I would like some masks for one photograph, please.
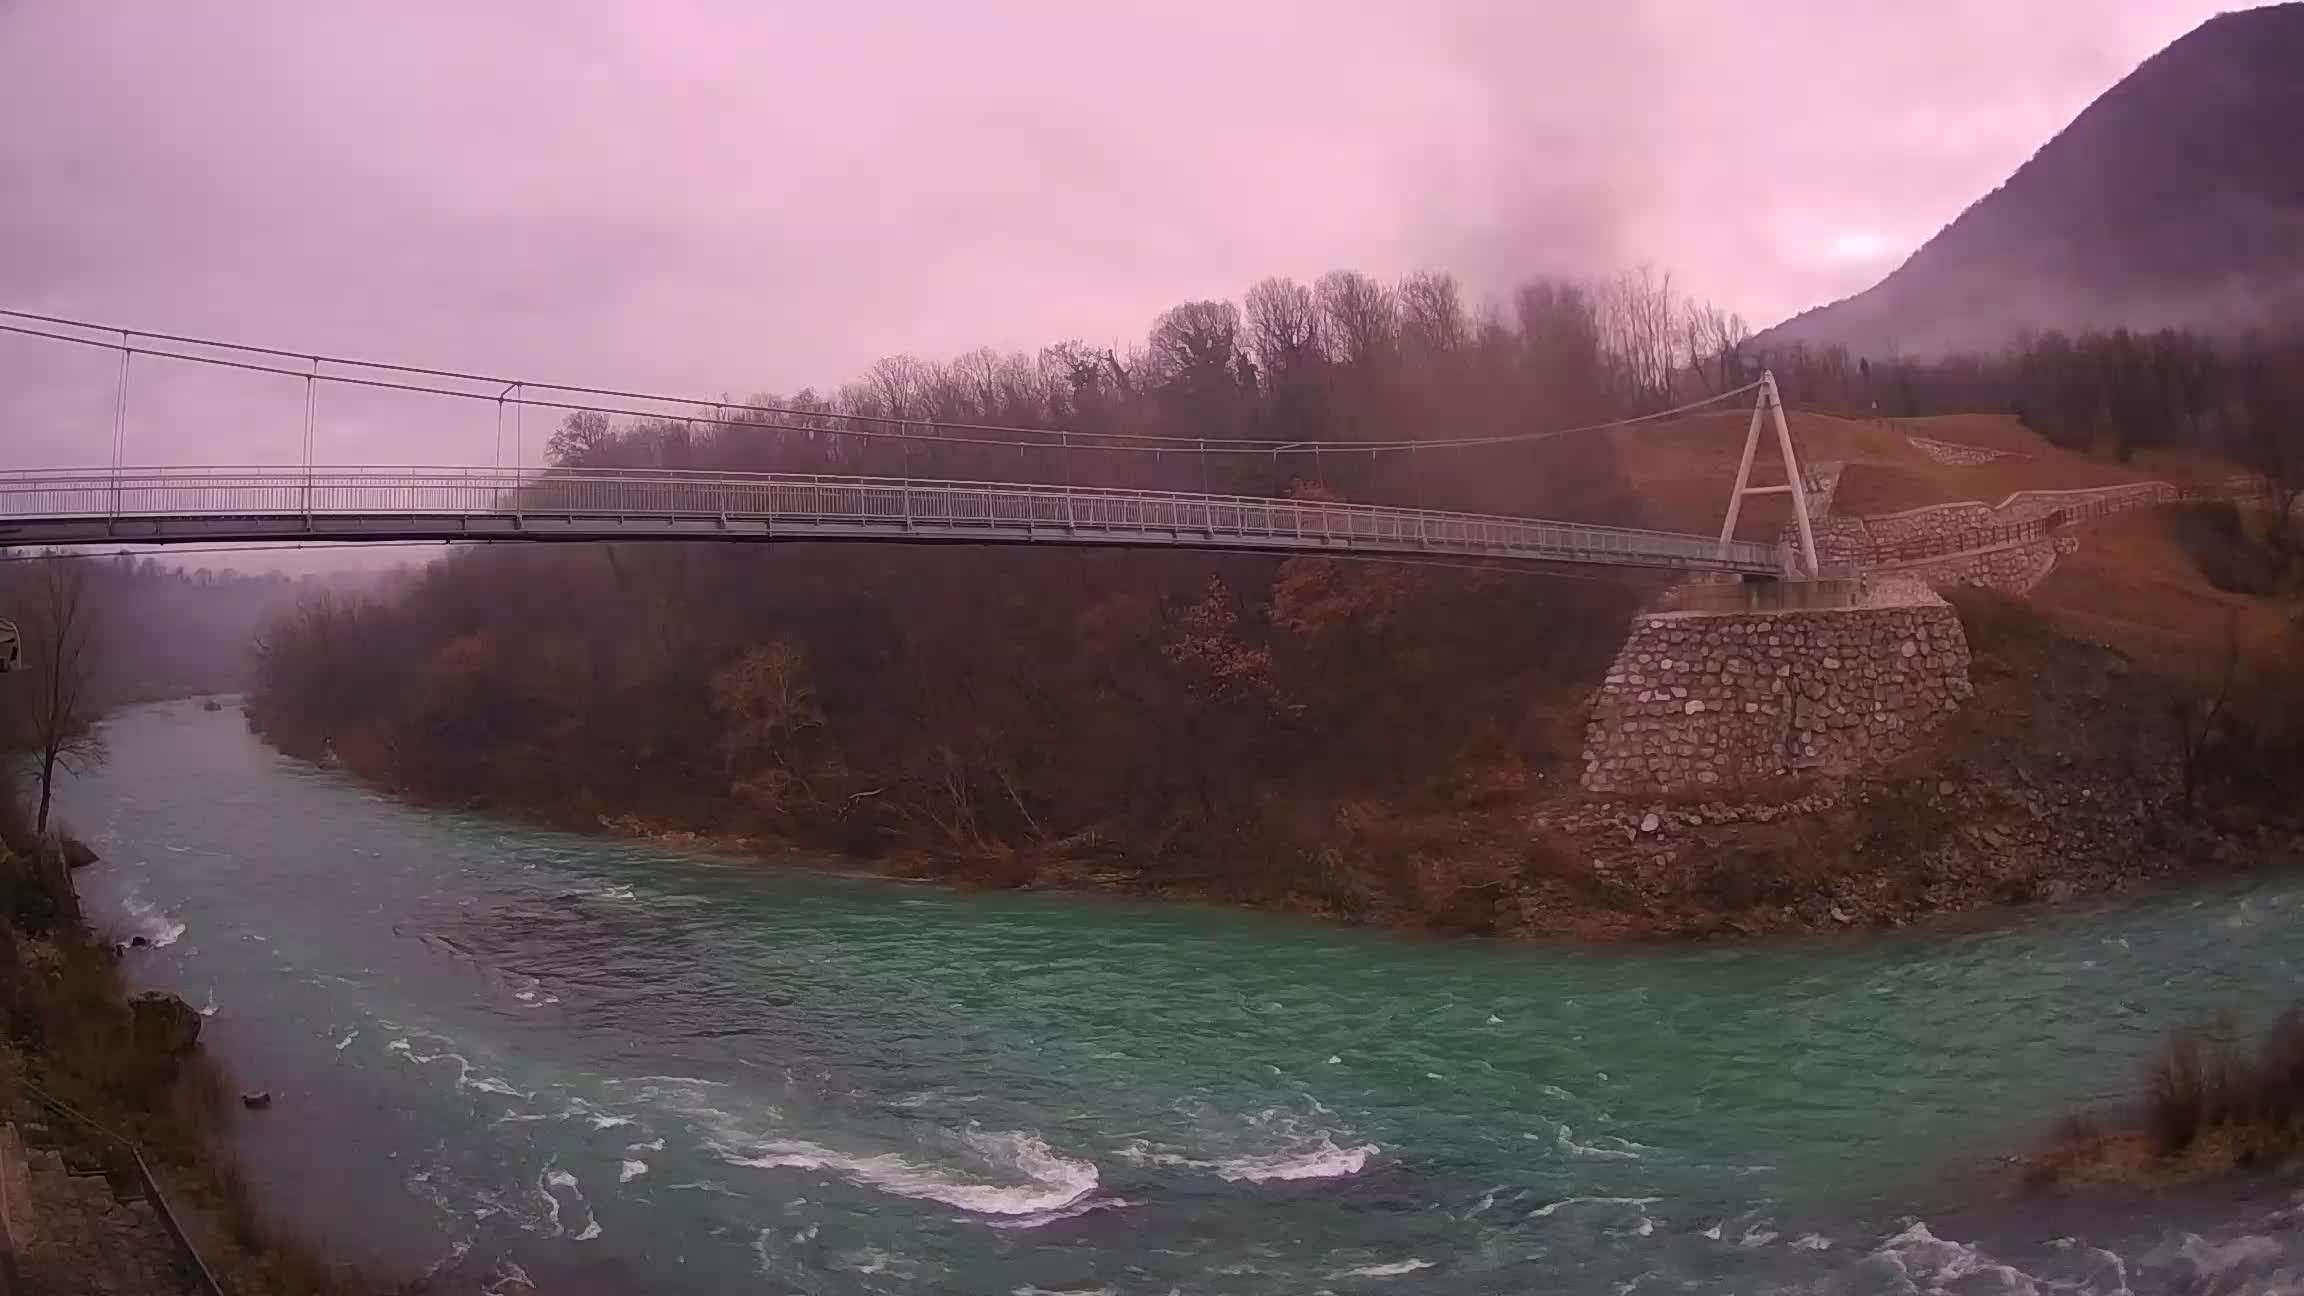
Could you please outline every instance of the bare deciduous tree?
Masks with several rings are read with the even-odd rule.
[[[1617,366],[1623,398],[1635,409],[1656,409],[1670,404],[1680,329],[1671,273],[1644,266],[1605,280],[1598,294],[1600,324],[1606,349]]]
[[[29,578],[21,583],[24,649],[34,672],[20,681],[30,694],[21,710],[24,748],[33,755],[39,792],[34,830],[44,836],[49,826],[56,772],[79,773],[102,761],[102,740],[93,727],[100,713],[93,686],[100,643],[96,604],[84,562],[52,556],[31,564]]]
[[[2276,520],[2272,530],[2273,541],[2284,548],[2296,547],[2297,509],[2304,496],[2304,376],[2300,376],[2292,356],[2258,344],[2233,362],[2232,420],[2236,424],[2232,438],[2242,461],[2261,474]]]
[[[1149,351],[1156,380],[1192,379],[1215,375],[1229,375],[1232,369],[1241,322],[1239,308],[1229,302],[1199,301],[1184,303],[1165,312],[1155,322],[1149,334]]]
[[[1322,313],[1322,335],[1334,362],[1348,367],[1371,368],[1387,360],[1397,340],[1398,320],[1394,294],[1373,279],[1353,271],[1332,271],[1319,279],[1315,293]]]
[[[568,415],[558,429],[553,432],[547,444],[547,455],[554,464],[576,467],[592,465],[603,450],[614,442],[615,434],[609,415],[596,411],[578,411]]]
[[[2222,735],[2221,731],[2239,672],[2242,654],[2237,610],[2227,610],[2219,652],[2212,660],[2204,657],[2193,667],[2199,689],[2171,703],[2170,716],[2174,722],[2178,746],[2182,809],[2188,818],[2194,813],[2198,788],[2209,757]]]
[[[1460,287],[1452,275],[1420,271],[1407,277],[1401,283],[1397,293],[1400,333],[1413,362],[1433,371],[1448,357],[1466,350],[1472,334],[1472,322],[1463,305]]]
[[[728,769],[740,787],[780,789],[802,783],[792,748],[809,732],[824,722],[809,673],[806,648],[790,638],[780,638],[753,647],[709,676],[711,707],[722,721],[720,748]],[[763,760],[773,763],[772,778],[760,772]]]
[[[1319,313],[1312,290],[1288,278],[1268,278],[1251,287],[1244,298],[1250,346],[1270,381],[1280,382],[1288,375],[1299,373],[1311,363],[1319,345]]]
[[[1742,316],[1708,302],[1699,303],[1691,297],[1684,305],[1683,326],[1687,365],[1707,394],[1731,389],[1742,376],[1742,351],[1750,336],[1749,326]]]

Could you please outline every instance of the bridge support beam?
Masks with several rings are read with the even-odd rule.
[[[1783,494],[1789,495],[1799,543],[1798,560],[1802,569],[1787,574],[1804,579],[1816,579],[1821,571],[1816,548],[1808,500],[1807,479],[1792,438],[1772,371],[1765,371],[1762,378],[1719,539],[1723,554],[1733,540],[1745,496]],[[1785,478],[1785,484],[1755,487],[1748,484],[1765,423],[1771,423]]]
[[[1591,792],[1619,795],[1725,795],[1744,787],[1796,774],[1849,774],[1902,754],[1973,696],[1966,639],[1954,609],[1920,585],[1899,585],[1867,595],[1856,606],[1653,612],[1635,618],[1630,635],[1606,677],[1586,731],[1584,786]]]

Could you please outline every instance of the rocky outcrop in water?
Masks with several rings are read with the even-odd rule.
[[[175,1057],[190,1053],[198,1042],[202,1021],[199,1011],[177,996],[162,992],[143,992],[129,1000],[132,1029],[140,1044],[166,1056]]]

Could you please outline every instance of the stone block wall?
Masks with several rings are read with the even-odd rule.
[[[2078,538],[2068,534],[2060,534],[1988,548],[1874,569],[1875,573],[1914,577],[1937,589],[1970,586],[2018,594],[2027,593],[2053,570],[2059,557],[2077,552]]]
[[[1939,463],[1956,466],[1976,466],[2009,456],[2010,452],[1941,441],[1908,434],[1905,438],[1908,444],[1927,458]]]
[[[1974,585],[2021,594],[2051,571],[2058,555],[2072,552],[2072,540],[2042,524],[2060,514],[2071,520],[2175,501],[2183,493],[2167,482],[2150,482],[2080,490],[2018,492],[1994,507],[1975,501],[1924,507],[1888,515],[1823,517],[1814,523],[1820,559],[1829,568],[1917,575],[1937,586]]]
[[[1952,503],[1869,517],[1832,517],[1816,524],[1820,558],[1827,563],[1846,563],[1868,568],[1907,563],[1929,556],[1955,554],[1987,548],[2006,540],[1999,532],[2078,510],[2115,511],[2173,501],[2181,495],[2176,487],[2162,481],[2083,490],[2018,492],[1995,507],[1979,502]]]
[[[1954,610],[1924,589],[1899,587],[1892,598],[1854,609],[1726,613],[1670,612],[1638,616],[1598,696],[1586,736],[1584,787],[1593,792],[1626,795],[1717,793],[1790,773],[1847,773],[1901,754],[1972,695],[1967,644]]]

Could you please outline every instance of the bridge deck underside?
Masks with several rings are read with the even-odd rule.
[[[1774,545],[1550,521],[1311,501],[995,484],[816,479],[531,475],[509,482],[500,474],[345,471],[224,473],[173,470],[0,480],[0,543],[19,546],[274,541],[497,540],[703,540],[1035,544],[1418,555],[1768,574],[1782,571],[1781,551]]]

